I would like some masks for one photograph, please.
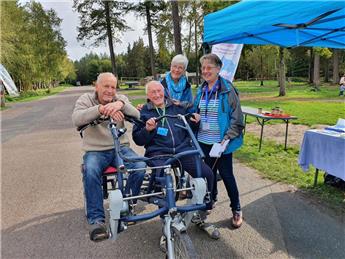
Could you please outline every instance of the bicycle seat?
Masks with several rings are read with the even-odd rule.
[[[113,174],[117,172],[117,169],[114,167],[110,166],[108,167],[104,170],[103,175],[109,174]]]

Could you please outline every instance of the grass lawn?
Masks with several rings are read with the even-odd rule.
[[[310,91],[311,87],[304,83],[294,83],[286,88],[286,96],[282,97],[278,97],[278,91],[277,82],[265,81],[265,86],[261,88],[259,82],[239,82],[235,83],[241,95],[241,105],[259,108],[270,111],[273,107],[279,107],[286,113],[297,116],[298,120],[290,121],[295,124],[301,124],[311,126],[321,124],[333,125],[337,122],[338,118],[345,118],[345,99],[338,96],[338,86],[322,85],[319,92]],[[317,186],[313,188],[315,168],[311,168],[308,173],[304,173],[298,165],[299,147],[291,147],[285,152],[283,145],[279,145],[273,141],[265,140],[265,145],[262,146],[261,152],[258,152],[259,139],[251,134],[246,133],[244,144],[242,148],[234,154],[237,159],[251,167],[257,169],[262,176],[271,180],[284,182],[293,185],[341,212],[345,212],[345,192],[323,184],[323,174],[319,174]],[[249,123],[256,121],[253,117],[248,117]]]
[[[71,85],[62,85],[60,86],[48,89],[44,89],[32,90],[25,92],[20,93],[20,96],[18,97],[14,97],[6,96],[6,101],[7,103],[16,102],[23,102],[40,99],[47,96],[53,95],[59,93],[63,91],[67,88],[71,87]]]

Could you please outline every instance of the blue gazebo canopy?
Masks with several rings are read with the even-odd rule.
[[[274,1],[256,0],[245,0],[221,10],[205,16],[204,23],[204,42],[211,45],[221,43],[236,43],[266,45],[276,45],[286,47],[309,46],[314,46],[336,48],[345,48],[345,0],[316,0],[312,1],[292,0],[278,0]]]

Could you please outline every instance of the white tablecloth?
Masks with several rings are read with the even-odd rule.
[[[317,168],[342,179],[345,180],[345,138],[339,133],[330,131],[322,130],[309,130],[305,132],[303,142],[301,146],[299,157],[299,164],[304,171],[308,171],[310,163]]]

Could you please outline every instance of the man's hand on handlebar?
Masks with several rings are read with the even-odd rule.
[[[145,125],[146,130],[150,132],[150,131],[154,130],[157,126],[157,124],[155,120],[157,118],[150,118],[150,119],[146,121],[146,127]]]
[[[112,102],[105,105],[100,105],[99,107],[99,111],[102,115],[109,116],[113,117],[114,121],[115,119],[116,118],[112,115],[119,111],[123,108],[124,104],[122,101],[115,101],[117,102]]]
[[[195,123],[198,123],[200,120],[200,115],[196,113],[191,114],[194,115],[190,117],[190,120]]]
[[[114,121],[118,123],[119,122],[123,121],[125,116],[124,115],[121,111],[118,111],[111,113],[110,116]]]

